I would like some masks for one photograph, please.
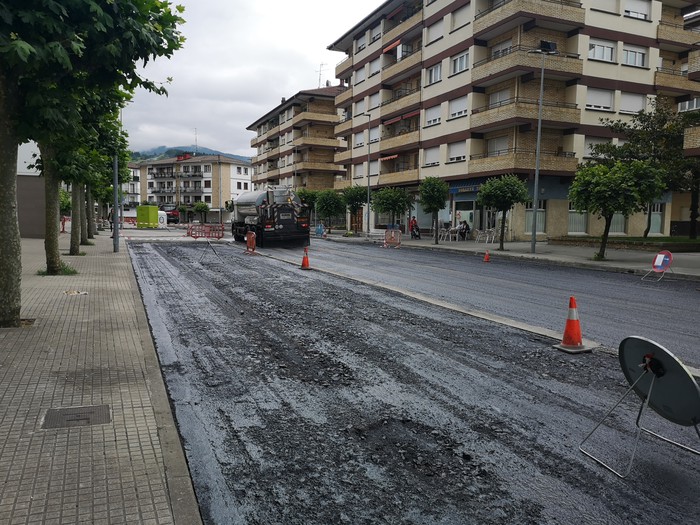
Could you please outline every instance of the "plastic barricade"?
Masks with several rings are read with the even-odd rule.
[[[195,239],[201,238],[212,239],[221,239],[224,235],[224,224],[193,224],[188,226],[187,232],[187,236],[190,236]]]
[[[402,233],[400,229],[392,229],[394,228],[385,230],[384,242],[383,247],[386,248],[390,247],[399,248],[401,244],[401,237]]]

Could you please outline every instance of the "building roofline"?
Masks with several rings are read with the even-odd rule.
[[[328,50],[333,51],[344,52],[351,47],[355,36],[360,32],[368,29],[379,19],[388,14],[394,9],[402,4],[407,3],[403,0],[387,0],[368,15],[361,20],[338,39],[327,47]]]
[[[317,88],[300,91],[288,99],[283,99],[281,103],[266,113],[247,127],[246,129],[254,132],[259,125],[269,120],[283,110],[313,98],[323,98],[335,101],[336,96],[346,90],[347,86],[338,85],[319,88]]]

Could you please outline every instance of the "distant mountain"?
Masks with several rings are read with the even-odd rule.
[[[156,160],[173,157],[185,153],[193,153],[196,151],[198,155],[223,155],[227,157],[247,162],[251,162],[251,157],[242,156],[228,153],[201,146],[189,145],[191,146],[177,146],[175,147],[161,146],[138,152],[132,152],[132,161],[152,160]]]

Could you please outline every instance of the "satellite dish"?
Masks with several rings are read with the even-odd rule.
[[[642,337],[632,336],[624,339],[620,344],[618,356],[622,371],[630,385],[620,400],[612,407],[583,440],[578,448],[581,452],[620,477],[625,478],[632,470],[641,431],[700,456],[700,451],[679,443],[643,427],[641,421],[647,407],[651,407],[657,414],[670,421],[682,426],[693,426],[700,439],[700,388],[692,374],[670,351],[657,343]],[[583,448],[584,444],[633,390],[643,400],[635,422],[637,430],[630,460],[625,471],[620,472]]]
[[[630,384],[634,385],[634,390],[643,401],[649,397],[649,406],[662,417],[682,426],[692,426],[700,423],[700,388],[687,368],[667,349],[655,342],[641,337],[633,336],[625,339],[620,344],[618,356],[623,373]],[[652,380],[654,379],[652,396],[648,396]],[[652,356],[646,360],[650,363],[645,365],[645,356]],[[650,373],[646,373],[645,366],[649,367]]]

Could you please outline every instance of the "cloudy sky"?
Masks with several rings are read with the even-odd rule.
[[[337,85],[334,75],[336,64],[344,58],[344,54],[327,51],[327,47],[380,5],[383,0],[357,0],[340,3],[329,0],[173,0],[185,7],[183,31],[187,41],[171,60],[160,59],[148,65],[144,72],[147,78],[161,82],[172,76],[168,97],[159,97],[140,90],[123,113],[123,124],[129,135],[131,150],[140,151],[163,145],[179,146],[195,144],[224,152],[249,156],[255,154],[249,145],[253,134],[245,128],[280,103],[282,97],[289,97],[302,90],[319,87],[319,68],[321,68],[321,86],[328,80]]]

